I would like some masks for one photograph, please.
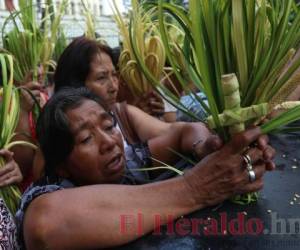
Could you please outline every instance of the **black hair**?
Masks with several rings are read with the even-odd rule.
[[[111,56],[112,62],[113,64],[116,69],[119,70],[119,66],[118,64],[121,51],[121,48],[120,47],[116,47],[112,49],[112,58]]]
[[[108,109],[99,97],[83,86],[82,88],[65,88],[54,94],[44,107],[37,121],[37,136],[45,161],[45,170],[46,176],[55,176],[55,171],[59,164],[63,162],[69,155],[72,151],[74,146],[74,139],[70,129],[69,122],[65,114],[66,111],[73,109],[81,105],[86,100],[92,100],[96,102],[106,110]]]
[[[107,54],[113,60],[114,57],[112,49],[108,46],[94,40],[83,37],[79,37],[74,39],[63,52],[58,61],[56,69],[54,76],[55,89],[54,91],[56,92],[65,87],[74,87],[76,88],[85,86],[85,81],[90,71],[90,65],[95,55],[101,52]]]

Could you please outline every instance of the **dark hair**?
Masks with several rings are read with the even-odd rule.
[[[73,40],[63,52],[59,59],[54,76],[55,93],[64,87],[81,87],[85,86],[85,81],[90,71],[90,65],[95,55],[101,52],[106,53],[113,61],[113,53],[111,48],[94,40],[89,39],[85,37],[80,37]]]
[[[81,105],[84,100],[92,100],[96,102],[106,110],[107,108],[100,98],[84,87],[80,88],[65,88],[54,94],[44,107],[38,119],[37,126],[37,136],[45,161],[45,171],[47,176],[55,176],[55,170],[59,164],[63,162],[66,159],[73,149],[74,145],[74,139],[70,129],[69,122],[65,114],[67,110],[73,109]]]
[[[121,53],[121,49],[120,47],[116,47],[112,49],[112,62],[114,66],[118,71],[119,69],[119,65],[118,67],[119,58]]]

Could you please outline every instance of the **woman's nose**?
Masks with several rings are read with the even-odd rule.
[[[116,143],[114,139],[110,134],[106,132],[101,129],[99,129],[98,132],[98,137],[99,147],[100,153],[104,154],[110,151],[115,147]]]
[[[109,88],[110,92],[114,92],[118,91],[119,83],[117,78],[113,76],[110,76],[109,81]]]

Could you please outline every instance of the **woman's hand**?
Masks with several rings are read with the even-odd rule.
[[[272,160],[275,155],[275,150],[269,145],[267,136],[262,136],[259,128],[253,128],[255,129],[248,130],[233,137],[231,141],[219,150],[207,156],[193,169],[187,172],[184,177],[186,182],[194,196],[195,203],[201,203],[204,207],[214,205],[223,201],[233,196],[233,195],[254,192],[260,190],[263,186],[263,176],[266,170],[274,170],[274,164]],[[246,154],[249,156],[255,173],[255,180],[250,183],[249,170],[247,170],[245,160],[243,156]],[[247,148],[255,142],[258,146],[249,148]]]
[[[163,101],[161,97],[157,92],[153,91],[149,93],[142,96],[136,104],[137,108],[138,107],[145,112],[153,116],[159,117],[163,115],[165,111],[164,109],[164,105]]]
[[[13,157],[13,153],[5,149],[1,149],[3,150],[0,150],[0,156],[2,156],[6,162],[4,166],[0,168],[0,187],[4,187],[8,185],[19,183],[23,180],[23,177],[19,168],[18,164],[14,161]]]
[[[223,142],[219,136],[206,129],[206,139],[205,137],[197,140],[193,143],[193,153],[196,159],[200,160],[202,159],[211,153],[216,151],[220,149],[223,145]]]
[[[41,93],[43,90],[42,79],[44,73],[42,67],[39,67],[38,71],[37,80],[32,80],[33,78],[33,74],[32,72],[28,73],[22,84],[19,84],[25,89],[22,89],[21,94],[21,106],[23,110],[28,112],[32,111],[35,101],[32,96],[34,96],[34,97],[39,104],[40,102]],[[30,91],[31,95],[27,92]]]
[[[35,102],[34,97],[36,100],[39,104],[40,102],[40,94],[42,90],[42,86],[38,82],[30,81],[23,85],[22,87],[28,89],[26,90],[22,89],[21,94],[21,106],[23,110],[29,112],[33,109]],[[28,93],[28,91],[30,91],[34,98]]]

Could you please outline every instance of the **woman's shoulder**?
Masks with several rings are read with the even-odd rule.
[[[54,181],[50,181],[47,177],[43,177],[43,178],[29,186],[23,194],[21,200],[20,206],[18,211],[16,215],[18,221],[18,218],[26,209],[31,202],[36,198],[44,194],[54,192],[62,189],[74,187],[74,184],[69,181],[70,180],[64,179],[58,179]]]
[[[22,231],[25,214],[26,211],[28,207],[31,203],[33,201],[37,198],[43,195],[67,188],[71,188],[75,185],[68,180],[64,179],[62,179],[50,180],[46,177],[41,178],[41,179],[29,186],[23,194],[21,198],[21,202],[15,218],[18,229],[20,242],[23,243],[23,235]]]

